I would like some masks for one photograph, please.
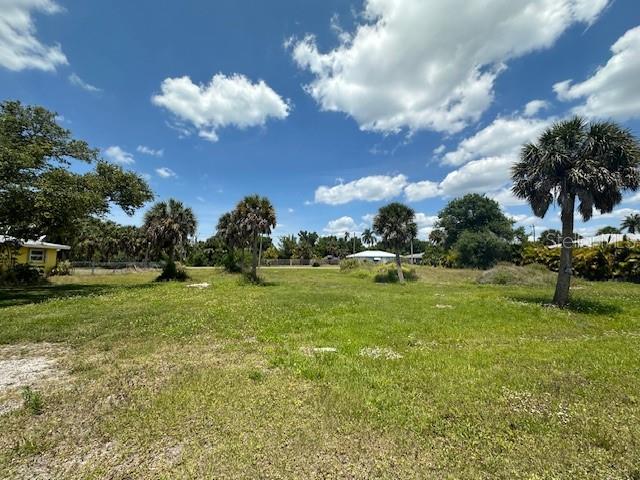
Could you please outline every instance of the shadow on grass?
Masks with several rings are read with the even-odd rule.
[[[610,303],[606,303],[594,300],[582,298],[571,298],[569,304],[564,309],[572,312],[589,314],[604,315],[608,315],[620,313],[623,311],[621,307]],[[512,301],[527,303],[534,305],[546,306],[550,306],[552,298],[547,296],[513,295],[506,298]]]
[[[42,285],[23,287],[4,287],[0,288],[0,309],[12,306],[40,303],[52,299],[80,296],[101,295],[115,290],[147,288],[154,286],[151,284],[139,284],[126,286],[116,285],[62,285],[42,284]]]

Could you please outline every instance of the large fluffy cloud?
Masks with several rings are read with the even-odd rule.
[[[347,183],[341,183],[332,187],[326,186],[321,186],[316,189],[315,196],[315,202],[333,205],[344,204],[355,200],[370,201],[376,201],[385,200],[400,195],[407,184],[407,177],[403,175],[391,176],[380,175],[364,177]]]
[[[594,117],[614,117],[622,120],[640,116],[640,90],[639,86],[640,72],[640,25],[628,31],[611,46],[612,55],[608,62],[597,70],[592,76],[583,82],[574,84],[570,79],[554,85],[554,90],[561,100],[570,100],[585,99],[584,103],[576,108],[575,112]]]
[[[154,104],[165,108],[175,115],[180,121],[195,128],[201,137],[211,141],[218,141],[217,129],[231,126],[242,128],[264,125],[269,118],[283,119],[288,116],[290,108],[287,102],[262,80],[256,83],[239,74],[228,76],[216,74],[208,84],[196,84],[187,76],[165,79],[161,85],[161,93],[153,96],[151,100]]]
[[[15,71],[20,71],[26,69],[37,69],[47,71],[54,71],[57,66],[68,64],[67,58],[62,51],[60,45],[49,46],[41,43],[36,36],[36,28],[32,17],[34,13],[54,14],[63,10],[52,0],[0,0],[0,66]]]
[[[411,131],[426,129],[455,133],[477,119],[492,102],[494,82],[508,60],[538,49],[550,47],[569,26],[578,22],[592,23],[610,0],[365,0],[362,21],[351,35],[341,32],[339,47],[324,53],[320,51],[313,36],[289,43],[295,63],[314,74],[314,80],[305,87],[324,110],[345,112],[356,120],[362,129],[385,132],[396,132],[405,128]]]
[[[456,166],[485,157],[510,156],[516,153],[524,143],[534,140],[549,123],[549,120],[538,119],[534,118],[512,117],[514,118],[498,118],[477,133],[461,141],[456,150],[444,154],[442,162],[446,164]]]
[[[116,163],[125,164],[131,164],[135,162],[133,155],[120,147],[121,146],[110,146],[104,150],[104,156],[109,160]]]
[[[345,233],[357,233],[363,230],[364,226],[363,224],[357,224],[352,217],[348,216],[344,216],[337,219],[329,221],[323,230],[328,234],[333,235],[341,235]]]

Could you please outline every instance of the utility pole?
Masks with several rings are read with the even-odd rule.
[[[535,243],[536,239],[536,234],[535,225],[532,224],[531,226],[533,234],[533,240]]]
[[[414,262],[414,260],[413,253],[414,255],[413,244],[413,239],[412,237],[410,244],[410,258],[411,260],[410,262],[413,266]]]
[[[353,249],[352,247],[353,252],[352,252],[353,254],[357,253],[355,251],[355,244],[356,236],[356,232],[354,232],[353,237]]]

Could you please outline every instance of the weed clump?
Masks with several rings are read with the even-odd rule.
[[[541,286],[553,284],[556,275],[543,265],[534,264],[523,266],[518,266],[511,264],[500,264],[495,267],[482,273],[476,281],[481,284],[508,285],[520,285]]]

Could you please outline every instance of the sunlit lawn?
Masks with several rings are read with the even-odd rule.
[[[553,288],[476,285],[476,273],[422,268],[420,282],[407,285],[381,285],[335,269],[264,269],[267,286],[250,286],[215,269],[192,269],[193,282],[210,282],[210,287],[199,291],[180,283],[155,284],[151,273],[60,278],[46,288],[0,290],[0,345],[25,344],[24,353],[40,342],[54,343],[66,375],[40,388],[45,410],[38,416],[22,408],[0,416],[0,478],[337,478],[640,478],[640,285],[617,283],[578,283],[572,309],[560,310],[544,306]],[[332,347],[336,352],[313,352],[315,347]]]

